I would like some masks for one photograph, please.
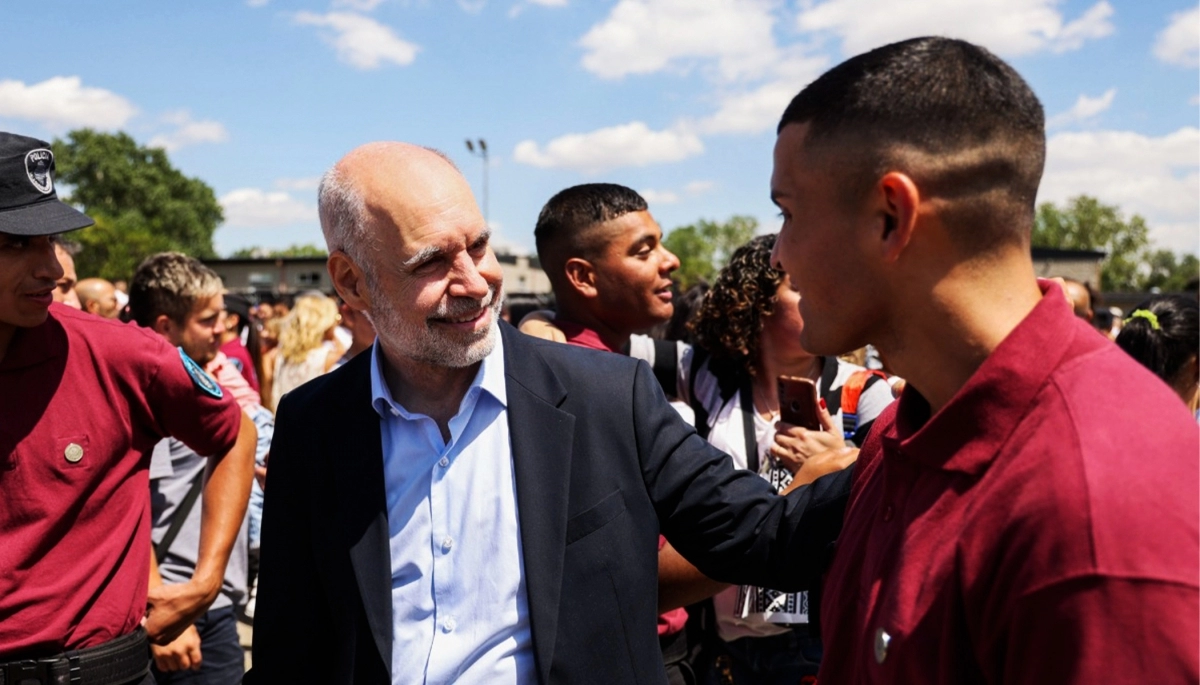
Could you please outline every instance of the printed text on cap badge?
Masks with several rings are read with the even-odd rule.
[[[53,182],[50,172],[50,167],[53,160],[53,153],[46,149],[36,149],[26,153],[25,164],[27,175],[34,187],[42,194],[48,194],[53,191]]]

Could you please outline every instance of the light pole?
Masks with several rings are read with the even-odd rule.
[[[465,143],[468,150],[471,154],[482,158],[483,164],[483,211],[485,222],[490,226],[488,207],[488,176],[489,172],[488,153],[487,145],[485,140],[481,138],[474,142],[470,139],[466,139]]]

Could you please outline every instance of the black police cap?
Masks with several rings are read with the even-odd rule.
[[[0,233],[27,236],[51,235],[75,230],[93,225],[93,220],[58,199],[54,186],[55,161],[49,143],[36,139],[0,131]]]

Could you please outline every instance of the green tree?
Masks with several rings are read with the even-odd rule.
[[[1031,243],[1038,247],[1105,251],[1107,255],[1101,266],[1101,291],[1133,291],[1139,289],[1149,246],[1148,229],[1143,218],[1136,214],[1126,220],[1116,206],[1104,204],[1092,197],[1081,195],[1070,200],[1061,208],[1046,202],[1037,208]]]
[[[293,244],[281,250],[271,250],[258,246],[242,248],[234,251],[230,256],[234,258],[277,258],[300,257],[324,257],[329,256],[325,248],[311,243],[307,244]]]
[[[728,260],[733,251],[754,237],[758,227],[758,221],[748,216],[736,215],[724,222],[702,220],[672,230],[665,238],[664,245],[679,258],[681,265],[674,275],[683,290],[689,288],[701,279],[711,281]]]
[[[1200,261],[1195,254],[1177,254],[1168,250],[1157,250],[1148,254],[1145,261],[1146,271],[1140,276],[1138,290],[1147,291],[1156,288],[1162,292],[1182,292],[1192,279],[1200,278]]]
[[[222,211],[212,189],[201,180],[187,177],[171,165],[165,150],[140,146],[126,133],[109,134],[81,128],[53,142],[59,180],[71,191],[66,200],[82,207],[99,224],[74,236],[85,248],[75,259],[80,276],[98,275],[110,279],[127,279],[142,259],[156,251],[175,250],[200,258],[216,257],[212,243],[213,232],[223,219]]]

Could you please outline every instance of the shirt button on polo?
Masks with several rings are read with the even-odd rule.
[[[390,410],[390,411],[392,415],[397,417],[400,416],[400,412],[397,408],[393,407]]]
[[[452,617],[448,617],[443,623],[443,631],[447,633],[454,631],[457,626],[456,620]]]
[[[449,461],[447,457],[442,457],[438,462],[438,466],[444,468],[445,468],[449,465]]]
[[[882,664],[886,658],[891,637],[884,629],[880,628],[875,632],[874,651],[874,656],[877,663]]]
[[[894,506],[891,504],[887,504],[884,511],[883,516],[883,521],[888,522],[892,520],[894,516]]]
[[[452,549],[453,545],[453,539],[447,536],[442,543],[442,549],[444,553],[448,553]]]

